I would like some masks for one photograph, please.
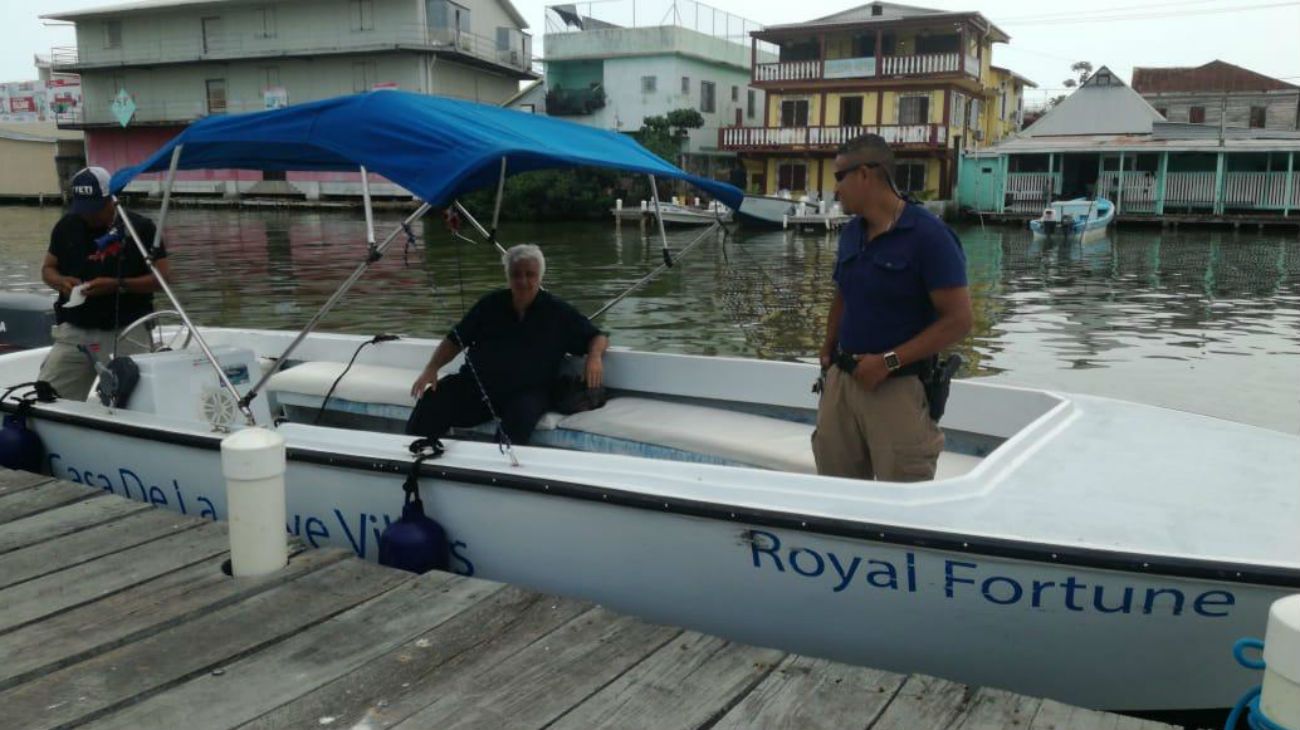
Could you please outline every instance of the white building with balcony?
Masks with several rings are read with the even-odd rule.
[[[547,115],[624,133],[640,130],[646,117],[666,115],[677,109],[696,109],[704,119],[703,128],[689,130],[681,150],[683,158],[677,161],[692,172],[713,176],[734,165],[735,154],[718,148],[719,129],[757,123],[764,110],[764,92],[749,86],[755,53],[760,61],[776,59],[775,55],[751,49],[748,34],[760,27],[756,23],[691,0],[624,0],[592,6],[599,18],[578,13],[590,10],[588,5],[560,5],[547,7],[544,52]]]
[[[209,115],[248,112],[385,87],[498,104],[516,93],[521,80],[538,78],[530,69],[532,48],[526,22],[508,0],[146,0],[43,17],[75,23],[77,47],[53,49],[55,71],[81,74],[83,103],[77,113],[60,117],[61,127],[85,130],[88,162],[112,170],[140,161],[190,123]],[[239,171],[184,172],[179,190],[238,193],[264,180],[262,173]],[[286,180],[316,184],[314,192],[351,194],[356,186],[354,175],[290,174]]]

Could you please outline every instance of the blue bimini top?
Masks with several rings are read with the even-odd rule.
[[[466,192],[497,183],[502,158],[507,158],[507,175],[548,168],[599,167],[683,180],[701,189],[733,209],[739,207],[744,193],[729,184],[690,175],[660,158],[627,135],[509,109],[453,99],[393,90],[381,90],[247,114],[212,116],[196,122],[139,165],[121,169],[112,177],[111,190],[116,194],[140,174],[168,170],[174,147],[183,146],[177,169],[248,169],[270,171],[356,171],[362,166],[409,191],[433,206],[442,207]]]

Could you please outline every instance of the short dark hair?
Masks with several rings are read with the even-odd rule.
[[[867,133],[860,135],[839,146],[837,150],[837,155],[846,157],[859,164],[872,163],[882,168],[891,179],[895,174],[895,160],[893,152],[888,143],[880,135]]]

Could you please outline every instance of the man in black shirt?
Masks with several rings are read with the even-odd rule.
[[[51,383],[62,397],[81,400],[87,397],[96,374],[88,354],[105,365],[111,357],[149,351],[147,332],[118,341],[119,331],[133,321],[153,311],[152,294],[160,288],[136,245],[130,240],[109,192],[109,175],[103,168],[91,167],[80,171],[71,179],[71,210],[55,224],[42,268],[42,280],[60,294],[55,304],[56,323],[52,333],[54,343],[38,377]],[[156,230],[151,220],[131,213],[130,220],[145,245],[152,245]],[[152,253],[158,270],[165,278],[170,271],[162,243]]]
[[[539,247],[520,244],[509,249],[503,257],[509,288],[492,292],[479,300],[441,343],[411,389],[412,396],[422,400],[407,428],[410,434],[439,439],[451,427],[471,427],[490,420],[493,414],[482,400],[484,390],[512,443],[525,444],[549,404],[549,390],[566,354],[587,355],[584,376],[588,388],[600,387],[603,376],[603,356],[609,339],[572,306],[540,288],[546,265]],[[437,372],[465,348],[469,348],[460,371],[439,380]]]

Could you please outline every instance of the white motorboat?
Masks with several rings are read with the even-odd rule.
[[[1076,237],[1081,241],[1103,236],[1107,228],[1115,217],[1115,208],[1112,202],[1104,198],[1088,199],[1084,197],[1071,200],[1053,202],[1043,212],[1040,218],[1029,221],[1030,228],[1036,237],[1049,237],[1056,234],[1066,237]]]
[[[816,476],[809,442],[817,401],[809,389],[817,365],[613,350],[605,357],[610,403],[595,411],[544,418],[531,445],[501,449],[486,429],[455,433],[440,456],[415,467],[428,511],[448,532],[455,571],[598,602],[620,611],[745,642],[903,672],[918,672],[1106,709],[1155,711],[1227,707],[1258,678],[1229,657],[1234,639],[1262,634],[1271,601],[1300,589],[1300,437],[1111,399],[957,381],[942,424],[948,441],[935,480],[911,485]],[[31,404],[26,421],[44,442],[50,474],[185,513],[226,518],[219,447],[227,433],[254,423],[280,432],[288,444],[287,530],[311,545],[345,546],[372,560],[382,529],[400,514],[404,476],[412,469],[411,437],[399,433],[413,403],[407,389],[437,343],[311,332],[312,327],[387,244],[373,244],[357,271],[302,332],[198,328],[188,319],[164,332],[177,349],[134,356],[142,377],[123,407],[68,400]],[[512,147],[465,173],[493,182],[503,156],[556,153],[557,129],[571,135],[569,150],[599,130],[568,131],[560,121],[465,103],[386,92],[199,122],[143,165],[113,178],[116,191],[138,172],[186,167],[182,148],[195,154],[194,166],[228,164],[226,154],[249,155],[249,129],[260,143],[312,152],[317,168],[341,166],[320,136],[337,123],[344,138],[358,140],[356,115],[369,111],[387,122],[412,118],[419,134],[447,129],[424,116],[450,105],[458,118],[485,116],[468,134],[507,124]],[[447,201],[446,176],[425,177],[427,158],[386,160],[339,146],[426,200]],[[33,381],[45,350],[0,354],[0,386]],[[606,164],[632,166],[625,157],[606,149]],[[660,161],[656,174],[683,176]],[[367,141],[386,151],[392,140]]]
[[[658,213],[665,225],[684,226],[693,226],[710,225],[716,223],[730,223],[733,218],[731,209],[713,200],[708,207],[699,207],[663,202],[659,204]],[[611,212],[617,220],[655,220],[656,212],[652,205],[639,208],[611,208]]]

